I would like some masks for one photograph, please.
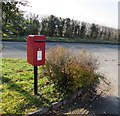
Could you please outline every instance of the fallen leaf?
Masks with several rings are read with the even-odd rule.
[[[23,70],[19,70],[16,72],[23,72]]]

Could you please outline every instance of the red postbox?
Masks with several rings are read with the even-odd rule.
[[[29,35],[27,39],[27,59],[28,63],[32,64],[34,66],[38,66],[46,64],[45,63],[45,45],[46,37],[42,35]]]

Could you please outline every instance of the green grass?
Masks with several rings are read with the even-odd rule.
[[[117,44],[120,42],[116,41],[112,41],[100,40],[84,39],[78,38],[69,38],[55,37],[47,37],[47,41],[58,42],[62,42],[75,43],[73,42],[78,43],[102,43],[113,44]]]
[[[27,36],[11,36],[9,37],[3,37],[2,40],[5,41],[14,41],[21,42],[25,42],[27,38]]]
[[[79,43],[96,43],[111,44],[120,44],[120,42],[116,41],[112,41],[100,40],[84,39],[78,38],[69,38],[55,37],[48,37],[45,39],[49,42],[65,42],[74,43],[72,42]],[[27,36],[22,36],[16,37],[12,36],[14,37],[3,37],[3,39],[1,40],[6,41],[12,41],[25,42],[27,38]]]
[[[48,77],[43,77],[41,74],[41,69],[39,66],[38,79],[38,96],[35,96],[33,92],[34,88],[34,83],[33,78],[34,80],[33,73],[33,66],[27,63],[26,60],[22,59],[2,59],[2,86],[0,87],[2,94],[2,114],[26,114],[32,111],[34,111],[44,106],[48,108],[50,104],[57,101],[64,99],[65,95],[64,94],[60,94],[54,87],[54,85],[49,82],[47,78]]]

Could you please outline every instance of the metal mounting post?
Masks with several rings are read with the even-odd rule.
[[[38,91],[37,82],[37,66],[34,66],[34,94],[37,95],[37,89]]]

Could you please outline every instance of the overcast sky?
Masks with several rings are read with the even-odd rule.
[[[118,1],[120,0],[27,0],[29,1],[29,5],[31,5],[31,7],[27,7],[25,8],[21,7],[21,9],[28,12],[28,13],[32,12],[31,13],[39,14],[41,16],[51,15],[51,14],[59,17],[66,18],[68,17],[69,18],[81,21],[89,22],[90,23],[94,23],[102,25],[111,27],[116,28],[118,27]]]

